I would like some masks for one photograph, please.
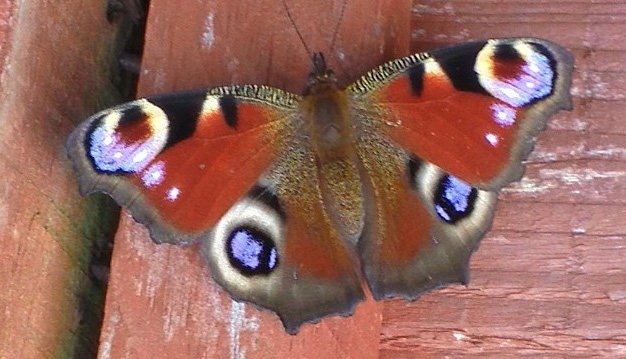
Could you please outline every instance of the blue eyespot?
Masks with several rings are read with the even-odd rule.
[[[276,247],[271,238],[265,233],[253,228],[241,227],[234,230],[226,243],[226,249],[229,260],[232,266],[245,276],[262,275],[266,275],[272,272],[278,264],[278,255]]]
[[[477,190],[461,180],[448,174],[441,179],[435,192],[434,205],[436,212],[441,219],[446,222],[452,224],[470,215],[473,210],[477,195]]]
[[[517,48],[510,44],[499,44],[493,50],[482,62],[478,60],[476,71],[479,75],[479,80],[484,89],[493,96],[514,108],[522,107],[543,99],[551,94],[554,88],[555,72],[553,65],[553,58],[548,50],[537,44],[529,44],[521,45]],[[482,58],[480,53],[477,58]]]
[[[153,105],[143,104],[143,107],[138,106],[122,110],[109,112],[94,120],[87,132],[85,138],[85,146],[88,156],[92,163],[94,170],[100,173],[113,173],[118,174],[137,173],[143,170],[165,147],[168,135],[168,121],[162,110]],[[156,114],[149,114],[148,110],[161,111]]]

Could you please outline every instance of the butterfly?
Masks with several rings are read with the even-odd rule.
[[[452,283],[468,281],[468,259],[491,225],[499,189],[522,177],[524,164],[549,116],[561,109],[571,109],[570,87],[573,59],[565,49],[551,42],[530,38],[507,38],[473,42],[397,59],[375,68],[343,90],[321,54],[315,54],[304,96],[261,85],[228,86],[145,98],[105,110],[86,119],[70,134],[65,148],[78,176],[81,193],[105,192],[130,211],[136,220],[146,225],[154,242],[183,245],[198,243],[213,278],[235,299],[277,312],[287,332],[294,334],[304,322],[315,322],[328,315],[349,315],[364,297],[363,281],[377,300],[396,296],[414,300],[426,291]]]

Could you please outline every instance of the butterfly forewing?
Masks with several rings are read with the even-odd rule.
[[[348,88],[360,108],[377,109],[366,117],[377,129],[411,154],[436,165],[469,183],[488,189],[498,189],[511,181],[519,179],[523,170],[522,163],[532,148],[535,136],[543,129],[549,116],[560,109],[569,109],[571,105],[568,91],[571,81],[572,59],[568,52],[554,44],[539,39],[497,39],[466,44],[434,51],[428,54],[418,54],[390,62],[370,72]],[[372,104],[367,107],[360,103]]]
[[[100,112],[83,122],[72,134],[67,142],[68,153],[79,175],[82,193],[104,192],[112,196],[118,203],[129,208],[136,220],[149,226],[153,240],[158,242],[189,243],[208,231],[227,210],[253,186],[261,175],[276,160],[281,142],[291,131],[287,120],[296,98],[281,91],[260,86],[242,86],[168,95],[139,100]]]

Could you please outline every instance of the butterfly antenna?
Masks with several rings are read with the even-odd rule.
[[[345,12],[347,1],[348,0],[344,0],[341,5],[340,13],[335,28],[332,38],[329,52],[332,54],[334,50],[334,46],[336,42],[337,37],[343,17]]]
[[[282,0],[283,5],[289,19],[296,32],[302,43],[310,59],[311,58],[313,57],[312,53],[308,47],[297,25],[296,24],[288,7],[285,0]]]

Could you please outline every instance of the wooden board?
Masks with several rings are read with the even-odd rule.
[[[305,325],[298,336],[286,335],[276,315],[233,301],[212,282],[195,246],[184,248],[152,244],[145,229],[125,215],[116,240],[99,357],[104,358],[134,357],[235,358],[334,358],[377,358],[382,305],[371,301],[360,305],[352,318],[328,318],[318,325]],[[248,83],[267,84],[298,93],[303,90],[312,62],[279,0],[251,1],[242,6],[240,2],[187,1],[183,7],[178,1],[152,0],[139,88],[140,95],[201,87]],[[342,54],[340,62],[335,56],[327,57],[331,67],[335,68],[344,84],[353,80],[370,68],[392,58],[408,54],[410,9],[410,1],[371,0],[347,3],[344,15],[340,18],[342,2],[328,0],[312,2],[286,0],[294,19],[310,50],[330,53],[334,30],[339,23],[339,34],[332,53]]]
[[[0,61],[1,65],[0,112],[0,280],[0,358],[59,358],[92,357],[96,354],[104,289],[91,277],[90,268],[94,256],[111,227],[101,212],[98,220],[86,220],[92,203],[79,196],[76,182],[64,152],[64,143],[67,135],[77,122],[102,106],[112,104],[113,90],[109,76],[114,60],[114,42],[119,33],[117,27],[106,22],[103,5],[98,2],[82,2],[71,0],[59,2],[43,2],[36,0],[15,1],[7,0],[0,3]]]
[[[542,134],[522,180],[503,191],[492,230],[483,241],[471,264],[471,280],[468,288],[458,286],[432,293],[413,303],[390,301],[385,303],[381,341],[381,358],[557,358],[626,357],[626,122],[624,115],[626,98],[626,1],[594,2],[536,0],[520,2],[433,0],[415,2],[412,30],[412,49],[419,50],[476,39],[499,36],[538,36],[558,42],[572,51],[576,60],[573,86],[574,112],[560,114],[550,121],[548,130]]]

